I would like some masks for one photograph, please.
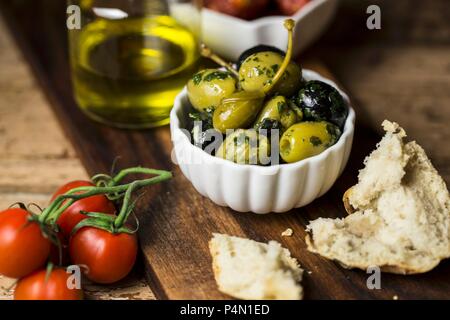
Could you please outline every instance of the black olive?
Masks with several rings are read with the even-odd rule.
[[[336,125],[342,129],[348,114],[348,108],[341,94],[333,87],[321,81],[315,80],[307,82],[299,92],[296,98],[294,99],[296,103],[303,111],[303,119],[311,121],[327,121]]]
[[[285,52],[273,46],[265,45],[258,45],[244,51],[239,57],[237,63],[237,69],[238,71],[240,67],[243,62],[250,56],[256,53],[263,52],[274,52],[278,53],[283,56],[285,55]]]

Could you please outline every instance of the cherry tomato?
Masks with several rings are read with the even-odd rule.
[[[58,219],[57,223],[66,239],[69,239],[71,233],[74,227],[82,220],[87,217],[79,212],[81,211],[90,212],[97,212],[109,214],[114,214],[115,210],[114,203],[108,199],[105,195],[97,195],[78,200],[65,210]],[[67,183],[59,188],[52,197],[51,201],[53,201],[57,196],[65,193],[72,189],[83,186],[95,186],[89,181],[78,180]]]
[[[70,239],[69,250],[72,263],[79,265],[85,265],[88,269],[86,275],[92,281],[105,284],[113,283],[122,279],[130,272],[135,262],[137,254],[137,240],[136,235],[132,234],[122,233],[113,234],[107,231],[91,227],[84,227],[77,231]]]
[[[69,288],[68,284],[74,284],[68,281],[71,274],[66,272],[66,270],[62,268],[58,268],[51,271],[47,279],[47,270],[43,269],[37,271],[19,280],[15,288],[14,297],[15,300],[83,300],[83,290],[74,288],[73,289]]]
[[[11,208],[0,212],[0,274],[13,278],[20,278],[29,274],[39,268],[43,266],[50,254],[51,241],[44,236],[38,223],[33,221],[29,221],[30,214],[26,210],[19,208]]]

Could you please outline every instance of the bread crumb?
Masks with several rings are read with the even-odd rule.
[[[280,236],[289,237],[293,235],[293,230],[291,228],[288,228],[280,234],[282,235]]]
[[[393,300],[398,300],[398,296],[396,295],[394,295],[393,298]]]
[[[312,271],[307,271],[307,272],[309,275],[313,273]]]

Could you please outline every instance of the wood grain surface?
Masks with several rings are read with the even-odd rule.
[[[122,131],[100,125],[87,120],[78,109],[72,99],[65,44],[64,11],[61,4],[45,0],[28,3],[27,10],[21,10],[21,1],[13,1],[3,7],[15,36],[29,60],[48,97],[57,116],[89,173],[107,171],[115,156],[122,156],[120,166],[142,165],[173,170],[175,178],[171,181],[150,189],[141,200],[137,212],[141,221],[140,238],[146,264],[147,277],[157,298],[186,299],[199,299],[228,298],[217,291],[213,278],[207,244],[212,232],[222,232],[251,238],[260,241],[277,240],[289,249],[307,271],[304,281],[306,299],[371,299],[375,298],[392,299],[395,295],[400,299],[423,298],[449,298],[450,286],[450,264],[447,260],[428,274],[404,277],[398,275],[382,274],[382,290],[368,290],[366,285],[367,273],[356,270],[345,270],[335,263],[305,251],[304,229],[309,220],[319,217],[340,217],[345,213],[340,199],[343,192],[356,181],[357,170],[362,167],[362,159],[375,145],[379,138],[369,111],[357,103],[356,108],[358,124],[351,159],[343,175],[329,192],[309,206],[284,214],[260,215],[236,213],[226,208],[218,207],[198,194],[170,160],[171,148],[170,134],[167,127],[146,131]],[[387,107],[382,108],[383,116],[389,117],[395,106],[386,96]],[[448,144],[436,153],[436,158],[449,156]],[[331,55],[313,47],[305,57],[315,56],[315,52],[324,56]],[[292,238],[281,237],[281,233],[288,227],[294,230]],[[319,64],[311,63],[313,68],[326,75],[328,71]],[[438,169],[448,173],[448,164],[438,161]],[[404,110],[402,114],[406,118],[410,117]]]

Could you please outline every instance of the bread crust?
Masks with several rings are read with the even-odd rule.
[[[353,187],[351,187],[344,193],[343,198],[343,202],[345,209],[349,215],[355,212],[356,210],[350,203],[350,199]]]

